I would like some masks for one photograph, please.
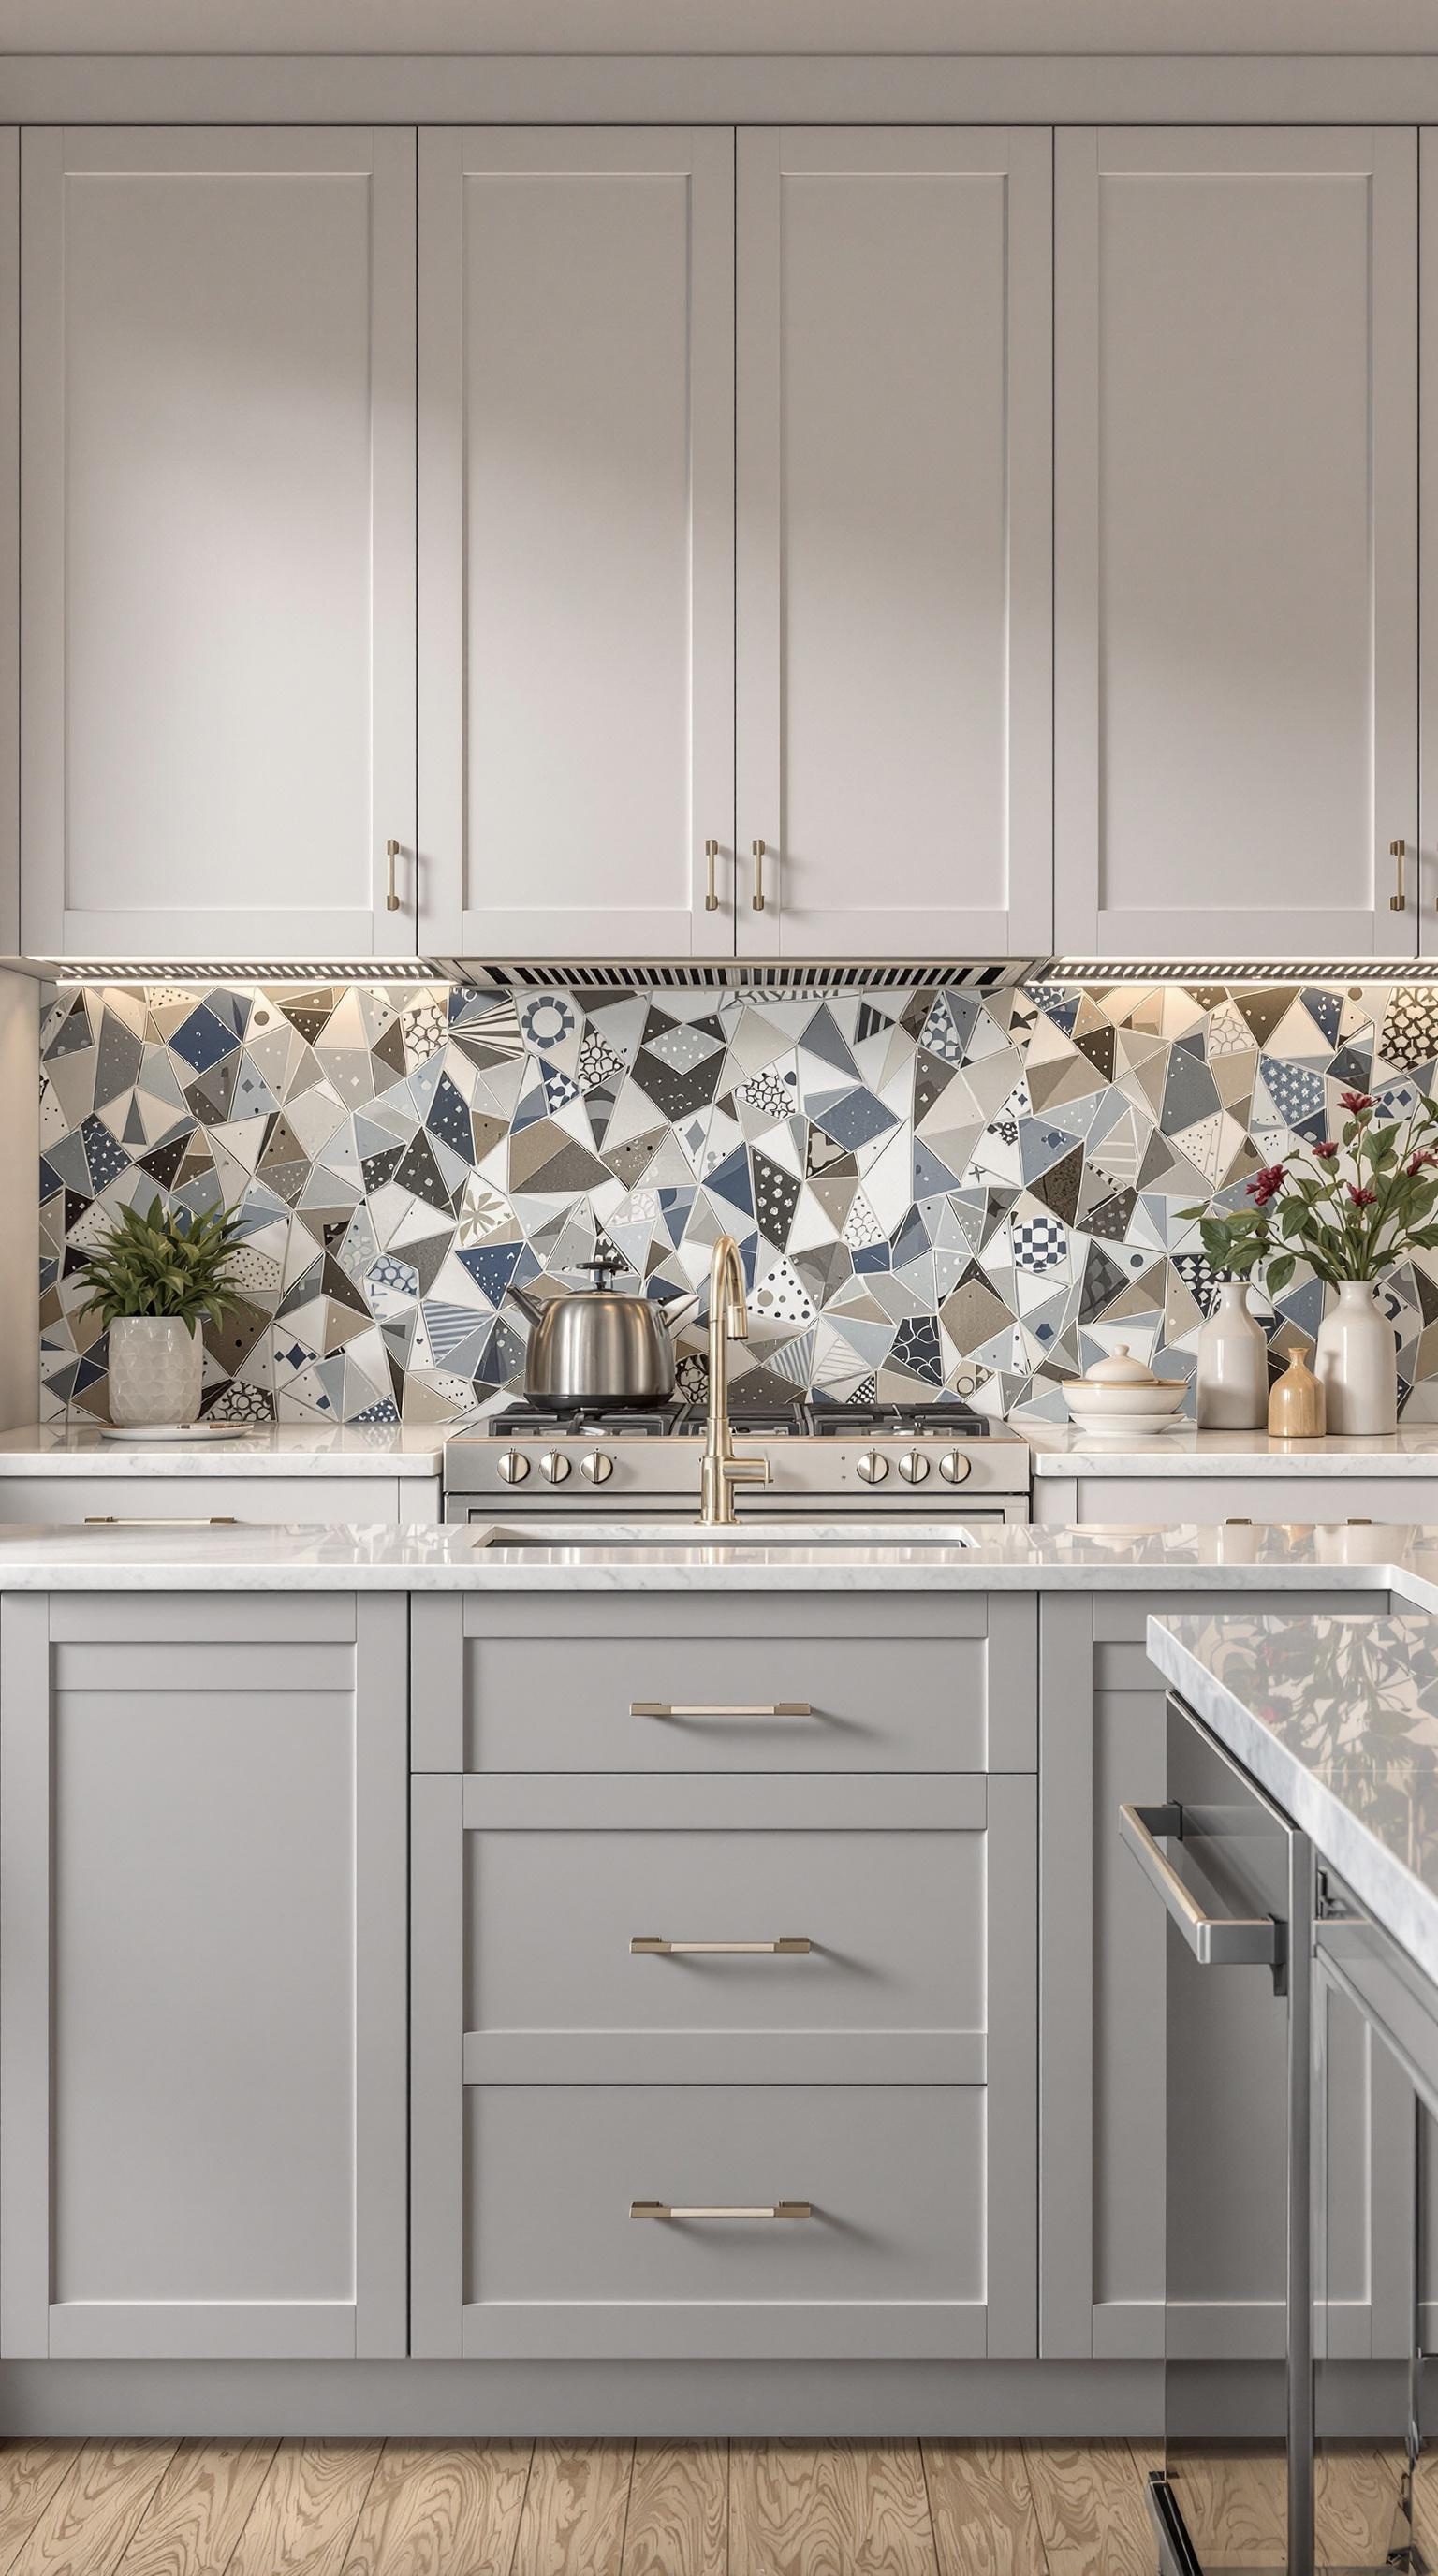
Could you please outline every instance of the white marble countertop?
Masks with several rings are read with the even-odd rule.
[[[1438,1619],[1431,1611],[1382,1616],[1357,1611],[1325,1616],[1188,1616],[1149,1621],[1149,1656],[1224,1746],[1299,1827],[1372,1915],[1428,1977],[1438,1983]]]
[[[1438,1477],[1438,1424],[1403,1425],[1391,1436],[1285,1441],[1263,1432],[1202,1432],[1192,1425],[1153,1435],[1097,1435],[1091,1428],[1026,1422],[1016,1417],[1008,1426],[1022,1435],[1029,1448],[1036,1478],[1131,1478],[1136,1476],[1297,1478]]]
[[[209,1443],[163,1443],[102,1439],[97,1429],[59,1424],[25,1426],[0,1434],[0,1478],[57,1474],[165,1478],[281,1476],[436,1479],[442,1472],[444,1441],[443,1429],[315,1423],[261,1424],[235,1438]]]
[[[94,1590],[575,1591],[1063,1590],[1237,1592],[1281,1589],[1393,1593],[1407,1605],[1438,1612],[1438,1531],[1396,1524],[1045,1529],[999,1524],[956,1534],[953,1525],[813,1525],[718,1541],[697,1530],[617,1522],[594,1526],[580,1545],[571,1524],[525,1522],[523,1544],[507,1543],[505,1524],[419,1526],[260,1524],[110,1528],[13,1524],[0,1528],[0,1590]]]

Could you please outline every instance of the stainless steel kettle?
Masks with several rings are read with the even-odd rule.
[[[673,1391],[675,1366],[670,1320],[659,1305],[638,1294],[618,1293],[609,1283],[626,1264],[612,1256],[578,1266],[597,1275],[595,1288],[558,1295],[548,1302],[530,1334],[526,1359],[526,1394],[533,1400],[558,1409],[653,1406],[667,1401]],[[697,1294],[673,1301],[672,1316],[677,1322],[697,1304]]]

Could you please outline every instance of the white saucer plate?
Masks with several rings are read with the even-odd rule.
[[[149,1443],[153,1444],[204,1445],[240,1438],[252,1430],[266,1426],[243,1423],[205,1423],[184,1426],[172,1425],[100,1426],[99,1436],[103,1440],[124,1444]]]

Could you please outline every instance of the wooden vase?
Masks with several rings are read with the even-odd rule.
[[[1307,1364],[1307,1344],[1294,1349],[1285,1372],[1273,1385],[1268,1404],[1268,1430],[1272,1436],[1287,1439],[1311,1439],[1323,1437],[1327,1423],[1324,1389]]]

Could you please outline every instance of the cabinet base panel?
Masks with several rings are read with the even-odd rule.
[[[0,2436],[288,2435],[471,2438],[518,2436],[948,2437],[1158,2438],[1164,2421],[1164,2375],[1160,2363],[1049,2362],[738,2364],[400,2362],[8,2362],[0,2372]],[[1405,2379],[1401,2363],[1338,2364],[1325,2374],[1320,2412],[1327,2431],[1386,2436],[1402,2419]],[[1284,2417],[1280,2364],[1191,2365],[1212,2408],[1212,2434],[1277,2432]]]

